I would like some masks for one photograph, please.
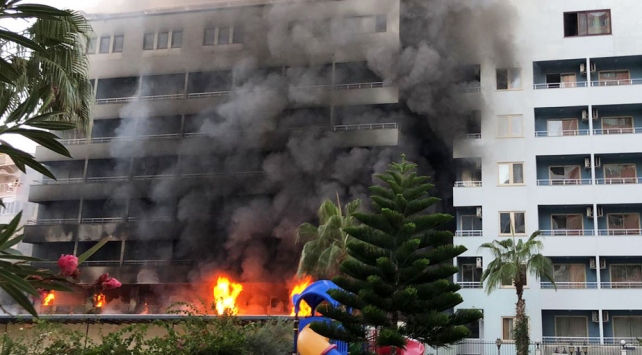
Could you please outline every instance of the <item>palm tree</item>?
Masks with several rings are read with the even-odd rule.
[[[486,281],[486,291],[488,295],[498,288],[512,281],[517,294],[516,313],[513,335],[518,355],[528,355],[529,338],[528,325],[525,310],[525,302],[523,295],[527,274],[535,274],[537,278],[551,280],[555,288],[553,264],[550,259],[539,253],[543,247],[543,243],[535,238],[542,232],[536,231],[525,241],[521,239],[516,240],[514,233],[512,238],[482,244],[480,248],[489,249],[494,259],[489,263],[481,278],[482,282]]]
[[[347,256],[347,243],[353,238],[344,232],[344,228],[356,225],[356,221],[351,215],[358,210],[360,203],[358,199],[346,204],[342,211],[338,195],[336,205],[329,199],[323,202],[318,211],[319,227],[306,222],[298,227],[296,238],[297,243],[305,242],[300,259],[297,273],[299,277],[305,274],[317,279],[330,279],[339,273],[339,266]]]

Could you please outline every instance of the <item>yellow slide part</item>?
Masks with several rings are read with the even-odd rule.
[[[307,326],[302,330],[300,331],[297,340],[297,350],[300,355],[340,355],[340,353],[335,350],[336,345],[330,344],[328,339],[318,334]]]

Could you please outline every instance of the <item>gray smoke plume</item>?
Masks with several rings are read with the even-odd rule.
[[[147,217],[154,217],[154,213],[167,217],[169,212],[180,224],[180,239],[174,246],[174,259],[203,261],[191,276],[196,280],[216,270],[225,270],[239,276],[244,281],[290,277],[294,274],[301,246],[294,244],[295,228],[304,221],[315,221],[316,210],[324,199],[340,197],[343,204],[357,197],[367,202],[367,187],[373,183],[373,174],[382,171],[402,153],[420,165],[421,173],[431,175],[437,187],[436,194],[444,199],[443,209],[448,211],[454,171],[450,146],[453,139],[465,129],[470,110],[482,108],[467,105],[461,96],[462,67],[484,63],[510,63],[512,59],[511,19],[515,18],[515,12],[506,1],[432,0],[401,0],[400,42],[389,32],[377,45],[362,47],[351,44],[354,40],[341,25],[341,19],[313,18],[306,2],[267,7],[257,15],[255,11],[241,11],[240,16],[246,24],[246,47],[258,49],[250,52],[233,67],[236,89],[224,102],[198,115],[203,120],[197,130],[207,141],[184,141],[179,152],[191,151],[190,144],[197,144],[206,152],[189,160],[195,168],[228,177],[195,179],[178,187],[167,181],[154,181],[149,199],[152,206]],[[335,46],[368,59],[364,68],[337,68],[337,77],[346,82],[357,82],[362,78],[378,77],[376,81],[396,83],[400,91],[400,102],[396,104],[329,108],[292,109],[322,101],[325,92],[299,89],[303,86],[332,84],[327,64],[333,60],[327,49]],[[333,124],[378,123],[397,122],[400,126],[399,146],[393,147],[344,147],[339,136],[327,128]],[[150,120],[144,103],[136,102],[126,107],[121,114],[131,118],[119,128],[123,135],[132,134],[132,122]],[[140,140],[136,142],[114,142],[113,152],[116,157],[147,142]],[[181,167],[177,163],[166,165],[163,171],[174,172]],[[270,68],[271,63],[292,63],[290,67]],[[125,198],[130,191],[118,191],[117,198]],[[178,189],[173,198],[167,198],[169,189]],[[155,239],[147,230],[141,230],[151,240]],[[167,7],[179,1],[165,1]],[[301,22],[285,20],[303,17]]]

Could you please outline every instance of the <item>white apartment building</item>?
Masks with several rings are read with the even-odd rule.
[[[517,17],[505,20],[514,22],[515,56],[508,62],[496,63],[490,58],[481,61],[481,90],[464,94],[479,102],[480,129],[469,131],[466,139],[455,141],[453,156],[458,162],[457,181],[454,188],[457,228],[455,243],[466,246],[469,250],[455,260],[461,271],[457,276],[464,302],[460,307],[482,309],[485,317],[473,337],[510,342],[516,298],[514,288],[508,285],[487,296],[479,279],[492,256],[479,248],[482,243],[511,236],[511,225],[519,239],[537,230],[542,230],[543,254],[551,258],[555,266],[556,292],[548,280],[539,280],[528,274],[525,296],[532,340],[540,339],[544,344],[614,344],[623,339],[630,343],[642,335],[642,230],[640,224],[642,205],[642,122],[642,33],[639,17],[642,5],[638,0],[609,1],[603,0],[539,1],[514,1]]]

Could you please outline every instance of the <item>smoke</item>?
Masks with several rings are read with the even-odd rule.
[[[511,19],[515,18],[514,10],[504,1],[434,0],[402,0],[400,12],[400,42],[394,32],[377,34],[381,39],[375,45],[359,46],[359,39],[342,25],[342,19],[327,19],[322,11],[310,11],[311,2],[240,11],[239,17],[246,23],[244,56],[232,67],[235,89],[223,102],[191,118],[198,122],[198,139],[184,140],[177,152],[190,152],[197,145],[201,155],[180,158],[180,162],[162,164],[156,174],[183,172],[188,168],[209,175],[177,182],[159,179],[152,181],[148,198],[152,206],[145,217],[170,213],[181,224],[178,239],[172,246],[174,259],[202,261],[190,276],[194,279],[207,277],[209,272],[222,269],[235,274],[245,281],[291,277],[295,270],[301,246],[294,244],[296,227],[306,221],[314,221],[317,208],[324,199],[339,196],[343,204],[359,197],[366,202],[373,175],[384,170],[403,153],[420,165],[421,173],[431,175],[437,187],[436,193],[445,200],[441,210],[449,210],[454,170],[450,145],[453,139],[464,130],[470,110],[482,107],[472,107],[458,89],[462,79],[462,67],[469,65],[512,62]],[[375,82],[394,83],[399,89],[400,103],[329,107],[328,91],[301,87],[334,83]],[[327,128],[334,124],[399,123],[399,145],[392,147],[348,147],[340,135]],[[118,133],[124,136],[147,125],[142,121],[153,120],[144,101],[126,105],[120,115],[126,118]],[[111,153],[117,158],[135,149],[144,149],[148,141],[138,140],[134,142],[114,141]],[[334,79],[331,65],[334,49],[344,58],[366,58],[366,65],[352,66],[337,60]],[[155,239],[142,223],[138,233],[149,240]],[[359,5],[348,2],[346,13],[358,10]],[[391,0],[389,9],[377,9],[383,13],[396,11]],[[160,3],[168,6],[178,2],[168,0]],[[393,27],[397,20],[390,18],[387,26]],[[120,191],[118,197],[126,197],[128,191]]]

